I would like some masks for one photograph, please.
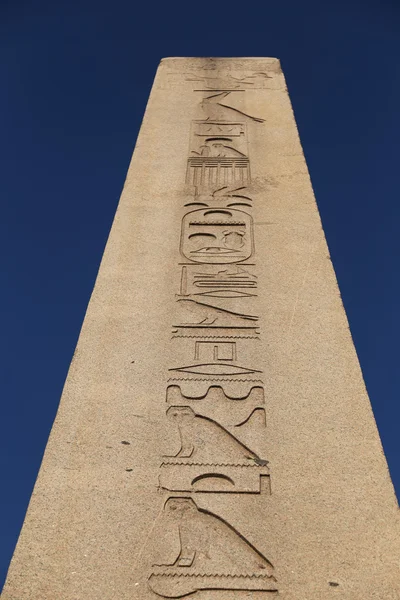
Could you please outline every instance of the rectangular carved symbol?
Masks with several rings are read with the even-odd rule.
[[[185,215],[182,221],[181,242],[181,251],[184,257],[192,262],[217,264],[236,263],[248,259],[252,256],[254,247],[252,218],[248,213],[235,209],[210,208],[191,211]]]

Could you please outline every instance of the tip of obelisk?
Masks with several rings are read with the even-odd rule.
[[[194,61],[192,60],[205,61],[203,60],[212,61],[236,61],[247,60],[251,61],[255,60],[259,61],[278,62],[279,64],[280,60],[275,57],[209,57],[205,56],[193,57],[181,57],[163,57],[160,62],[175,60],[187,60]]]
[[[265,70],[270,73],[281,74],[281,66],[279,58],[269,57],[163,57],[160,62],[160,66],[164,65],[179,70],[186,68],[194,68],[211,70],[219,67],[223,67],[229,70],[251,70],[260,71]]]

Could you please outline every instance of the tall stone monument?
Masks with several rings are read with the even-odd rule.
[[[271,58],[168,58],[161,62],[52,432],[2,597],[6,600],[146,600],[192,598],[196,600],[400,600],[398,507],[336,282],[279,61]]]

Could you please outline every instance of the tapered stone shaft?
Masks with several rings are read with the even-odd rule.
[[[114,221],[30,505],[2,595],[2,600],[149,600],[190,597],[200,600],[266,600],[277,597],[287,600],[396,600],[400,599],[398,507],[336,281],[279,61],[272,58],[167,58],[160,64]]]

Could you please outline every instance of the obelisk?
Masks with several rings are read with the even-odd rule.
[[[190,598],[197,600],[330,600],[396,600],[400,599],[398,507],[335,278],[279,61],[272,58],[167,58],[159,66],[129,171],[27,515],[1,600],[146,600]]]

